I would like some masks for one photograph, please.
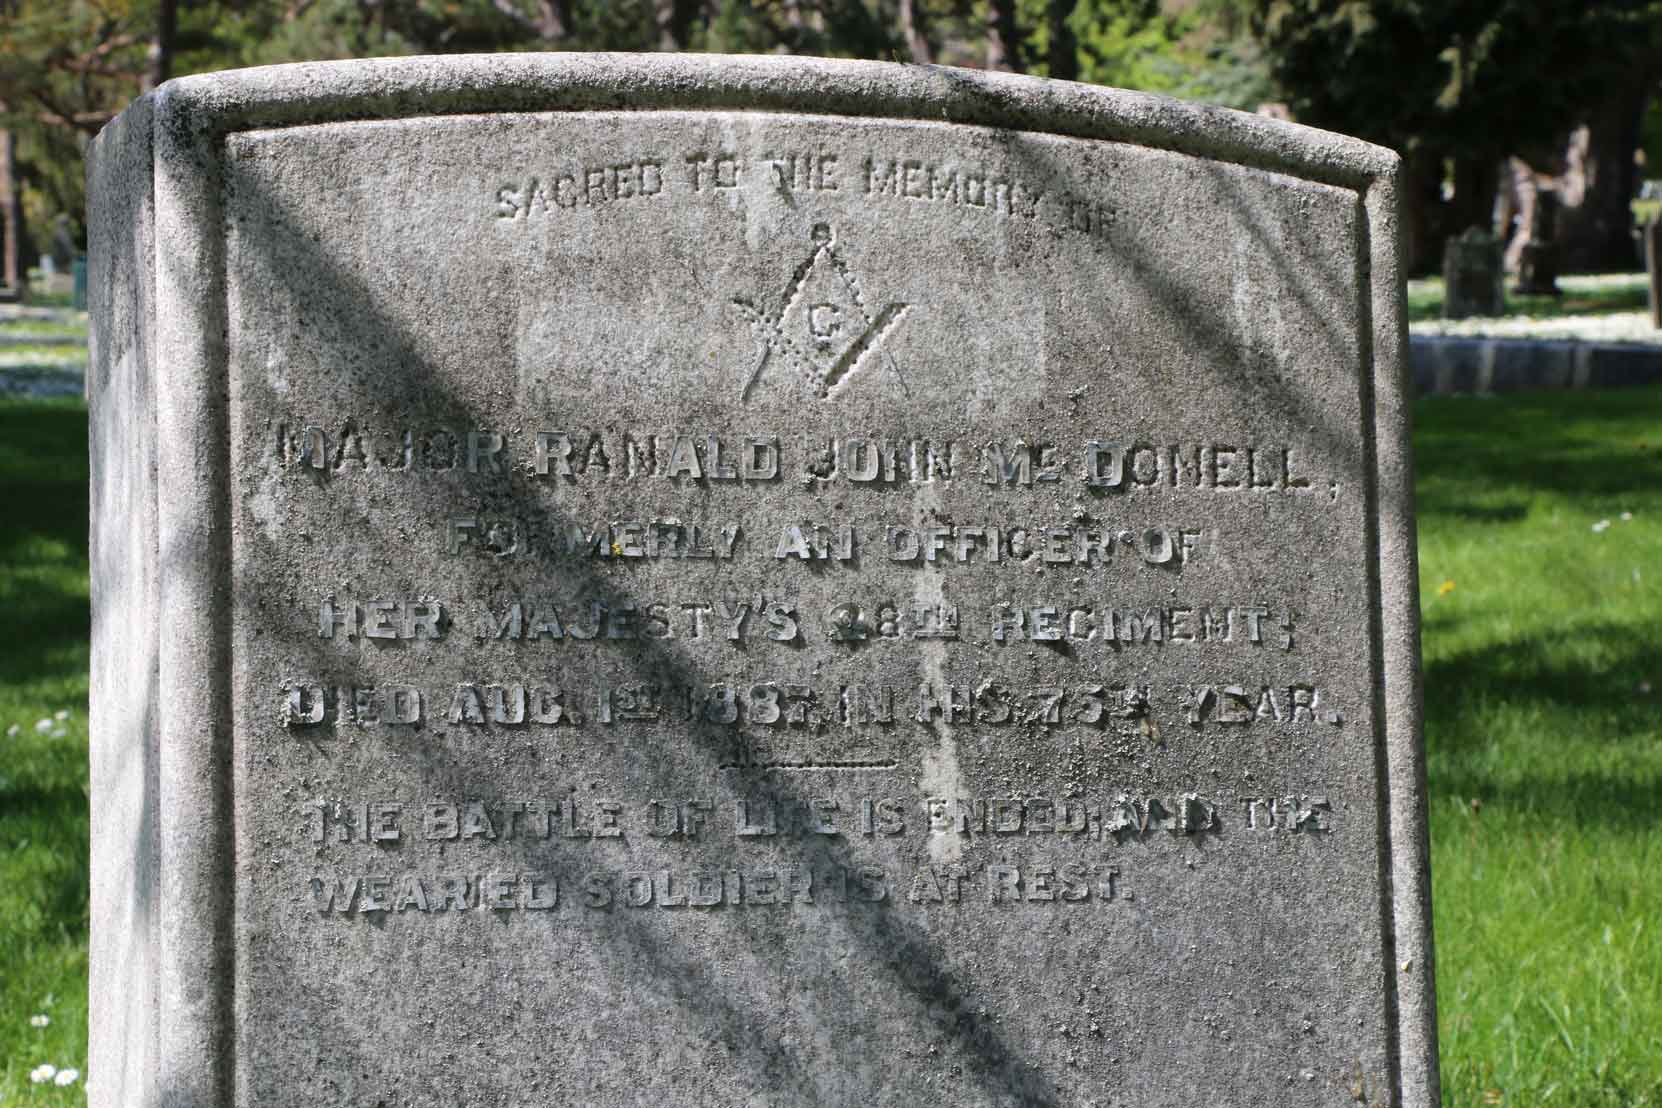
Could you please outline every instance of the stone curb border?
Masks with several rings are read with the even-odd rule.
[[[55,372],[33,369],[17,370],[0,368],[0,397],[50,398],[55,397],[85,397],[85,377],[82,371]]]
[[[1620,388],[1662,383],[1662,346],[1567,340],[1523,339],[1410,335],[1409,361],[1415,392],[1420,395],[1443,395],[1461,393],[1495,393],[1527,390]]]

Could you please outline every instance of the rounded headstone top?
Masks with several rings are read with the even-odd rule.
[[[1134,143],[1246,164],[1355,188],[1397,171],[1396,153],[1360,140],[1281,120],[1146,93],[1033,77],[946,67],[802,57],[601,53],[527,53],[414,57],[288,64],[189,76],[170,81],[153,93],[159,111],[208,134],[347,119],[383,119],[422,115],[585,110],[755,110],[952,122]]]

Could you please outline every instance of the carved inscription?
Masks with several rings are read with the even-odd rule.
[[[997,797],[969,799],[931,795],[910,803],[895,797],[864,797],[847,806],[828,796],[785,807],[766,800],[737,800],[724,812],[713,798],[661,799],[631,806],[614,799],[482,801],[318,801],[309,806],[303,833],[308,842],[386,847],[406,840],[494,844],[528,841],[601,846],[634,835],[689,843],[724,836],[755,842],[858,836],[948,838],[1056,836],[1128,847],[1160,837],[1218,836],[1229,828],[1246,833],[1321,836],[1334,833],[1335,808],[1326,795],[1246,796],[1231,798],[1243,816],[1198,793],[1161,797],[1122,794],[1112,798]],[[482,910],[499,912],[634,908],[710,908],[894,902],[946,907],[973,901],[1014,906],[1136,899],[1121,883],[1121,864],[1078,859],[919,865],[902,874],[880,866],[847,866],[810,861],[668,869],[587,869],[576,878],[545,871],[320,874],[308,880],[313,906],[324,915]]]
[[[968,161],[944,161],[892,148],[879,151],[815,149],[753,152],[701,149],[672,154],[655,153],[623,156],[593,164],[559,163],[500,184],[488,198],[486,212],[499,227],[515,228],[607,213],[625,214],[644,203],[711,200],[749,188],[764,189],[783,196],[865,206],[917,204],[948,207],[988,218],[1039,224],[1052,231],[1107,239],[1119,216],[1115,204],[1099,195],[1100,185],[1061,174],[1049,181]]]
[[[926,837],[1078,836],[1125,846],[1159,835],[1193,836],[1224,833],[1227,829],[1327,832],[1333,830],[1333,807],[1326,795],[1248,796],[1226,799],[1194,792],[1151,796],[1122,791],[1102,796],[860,796],[848,801],[825,795],[787,801],[760,795],[723,802],[712,796],[653,799],[640,804],[607,797],[504,800],[437,798],[417,802],[320,799],[307,804],[303,833],[309,843],[394,843],[406,840],[503,843],[519,840],[598,840],[634,836],[691,841],[725,837],[783,841],[815,837],[920,835]]]
[[[472,606],[470,630],[473,641],[592,643],[613,640],[675,640],[799,642],[805,627],[818,637],[835,641],[943,639],[1008,645],[1026,641],[1095,644],[1114,650],[1239,646],[1293,651],[1300,617],[1292,610],[1260,603],[1180,604],[1130,608],[1092,601],[1002,602],[965,617],[955,605],[840,602],[820,613],[804,612],[791,600],[763,595],[665,602],[604,600],[552,601],[525,597]],[[348,641],[355,639],[439,640],[452,633],[453,609],[435,597],[350,600],[328,595],[320,602],[316,627],[320,638]],[[939,540],[930,549],[945,550]]]
[[[572,522],[555,512],[544,516],[492,516],[483,513],[447,517],[443,544],[445,554],[552,560],[613,559],[733,559],[736,555],[781,560],[849,562],[874,551],[887,562],[938,567],[1011,561],[1049,565],[1108,566],[1116,560],[1153,566],[1185,566],[1201,551],[1211,532],[1181,525],[1128,528],[1105,525],[957,525],[922,527],[895,524],[867,529],[845,522],[794,521],[767,528],[762,538],[745,538],[755,530],[735,521],[689,522],[678,518]]]
[[[858,903],[877,904],[902,898],[911,905],[957,905],[974,896],[991,905],[1103,903],[1134,898],[1120,889],[1118,866],[1069,861],[1021,866],[997,862],[973,869],[960,865],[920,868],[902,888],[882,867],[814,867],[801,864],[728,869],[656,870],[629,869],[591,871],[569,883],[562,904],[560,878],[540,871],[390,875],[375,873],[310,878],[308,885],[313,906],[323,915],[484,910],[492,912],[661,908],[725,908]]]
[[[661,480],[722,486],[790,480],[810,484],[840,482],[876,488],[965,481],[1003,488],[1031,489],[1070,484],[1106,493],[1191,492],[1307,494],[1321,484],[1304,466],[1304,448],[1291,443],[1161,442],[1093,438],[1069,447],[1015,436],[974,442],[851,435],[792,445],[777,435],[570,428],[520,431],[391,426],[348,417],[330,420],[285,420],[278,423],[270,457],[281,471],[301,475],[339,477],[377,473],[417,476],[460,475],[505,478],[511,472],[563,486],[605,481]]]
[[[259,612],[259,630],[303,634],[315,652],[267,688],[284,733],[313,752],[437,750],[544,758],[519,796],[320,796],[304,806],[295,841],[319,858],[297,896],[321,918],[764,909],[1089,911],[1157,896],[1168,871],[1252,843],[1311,858],[1347,826],[1340,788],[1291,782],[1270,786],[1170,769],[1173,745],[1228,751],[1233,741],[1333,750],[1352,738],[1353,694],[1326,679],[1311,645],[1336,630],[1331,607],[1266,585],[1253,563],[1319,552],[1264,548],[1260,521],[1349,511],[1316,425],[1248,436],[1227,412],[1164,434],[1141,396],[1090,421],[1040,419],[947,432],[899,414],[874,423],[826,419],[809,435],[777,415],[780,402],[834,405],[857,380],[879,382],[902,404],[919,405],[917,343],[952,341],[928,296],[886,288],[872,222],[925,213],[999,222],[1030,235],[1110,241],[1124,226],[1099,180],[915,154],[902,144],[886,149],[664,149],[547,161],[499,181],[485,208],[503,235],[637,218],[674,204],[734,205],[750,190],[817,207],[782,244],[783,270],[715,293],[704,326],[751,342],[693,369],[653,353],[639,369],[666,379],[708,374],[735,420],[678,426],[570,402],[571,381],[595,372],[528,356],[511,409],[466,420],[377,407],[318,410],[299,403],[264,426],[250,461],[298,507],[416,492],[428,501],[403,536],[420,570],[347,574],[296,601],[303,615]],[[633,796],[594,781],[547,785],[552,766],[604,750],[652,752],[697,733],[706,776],[675,795]],[[1001,761],[1005,790],[928,783],[936,753],[955,745]],[[1072,745],[1071,786],[1037,789],[1032,752]],[[1042,350],[999,367],[1005,381],[1043,375]]]
[[[281,683],[278,710],[289,732],[315,743],[377,728],[444,741],[494,735],[552,740],[623,728],[722,727],[733,736],[714,768],[738,787],[748,773],[885,775],[902,767],[888,744],[909,733],[982,732],[1019,742],[1034,729],[1158,746],[1173,732],[1225,736],[1237,729],[1320,736],[1345,727],[1343,700],[1310,673],[1264,681],[1238,662],[1298,654],[1310,618],[1283,602],[1213,596],[1130,603],[1073,577],[1070,593],[1028,589],[970,610],[951,600],[864,596],[856,583],[833,602],[805,606],[794,590],[756,594],[517,596],[453,600],[429,593],[325,595],[316,603],[315,634],[345,650],[396,641],[427,650],[612,651],[649,644],[850,651],[871,644],[970,646],[1002,653],[1048,644],[1105,660],[1190,656],[1209,660],[1189,678],[1015,684],[994,670],[956,682],[815,684],[758,673],[745,683],[603,682],[465,663],[459,680],[351,683],[300,674]],[[872,563],[929,575],[960,571],[1083,573],[1114,583],[1240,556],[1233,533],[1207,524],[1202,501],[1160,523],[1115,521],[1143,498],[1260,496],[1333,504],[1339,488],[1314,476],[1298,443],[1164,442],[1103,435],[1067,446],[1013,434],[970,440],[856,434],[802,443],[779,433],[558,426],[455,430],[344,419],[279,424],[272,461],[306,495],[323,495],[334,480],[420,477],[480,489],[478,508],[446,514],[433,554],[483,564],[722,566],[748,562],[852,571]],[[516,843],[595,855],[498,869],[406,871],[348,864],[307,878],[308,899],[322,916],[747,908],[855,904],[920,910],[968,905],[1107,904],[1135,899],[1116,861],[1036,856],[906,867],[809,858],[739,864],[690,858],[657,869],[607,863],[594,853],[628,841],[773,843],[922,837],[935,843],[1038,839],[1130,849],[1161,838],[1332,834],[1335,810],[1326,793],[1133,795],[825,798],[782,805],[766,799],[558,799],[316,802],[307,821],[307,840],[320,846]],[[1008,512],[973,519],[769,518],[722,510],[612,518],[582,506],[504,513],[485,489],[512,480],[585,496],[615,482],[710,490],[776,486],[913,490],[965,483],[1011,499]],[[871,307],[825,225],[779,301],[735,301],[758,341],[741,400],[777,368],[808,377],[823,396],[870,358],[907,306]],[[632,171],[558,182],[530,204],[589,205],[661,195],[638,189],[648,162]],[[931,180],[937,203],[963,202],[979,185],[903,165],[875,169],[884,196],[903,201]],[[1100,501],[1103,510],[1047,520],[1021,510],[1024,499],[1072,488]],[[735,188],[737,165],[716,158],[696,167],[700,189]],[[837,732],[859,739],[849,750],[772,750],[767,735],[822,743]],[[830,161],[778,169],[832,190],[841,179]],[[993,185],[992,203],[1020,202],[1021,189]]]
[[[697,722],[769,729],[888,728],[909,723],[999,727],[1031,724],[1104,727],[1118,721],[1146,720],[1163,711],[1180,716],[1197,731],[1209,725],[1342,725],[1345,716],[1318,684],[1250,685],[1229,682],[1164,686],[1099,684],[1013,687],[990,679],[974,683],[900,688],[879,684],[820,689],[806,684],[766,681],[745,685],[668,686],[647,682],[589,688],[531,681],[461,682],[447,690],[425,691],[412,685],[340,686],[302,680],[287,682],[281,690],[283,719],[289,727],[304,728],[325,724],[421,724],[435,718],[453,725],[586,727],[632,723]]]
[[[750,324],[757,344],[755,361],[745,380],[740,398],[747,401],[771,361],[778,360],[809,381],[822,398],[828,396],[870,356],[882,361],[904,394],[910,391],[894,359],[881,349],[882,340],[909,309],[905,303],[867,304],[857,277],[838,253],[832,231],[828,224],[817,224],[813,231],[813,249],[772,311],[743,298],[732,302]]]

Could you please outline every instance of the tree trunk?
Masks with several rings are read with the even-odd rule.
[[[170,79],[173,64],[177,26],[177,0],[158,0],[155,32],[148,49],[146,70],[142,83],[142,91],[149,91]]]
[[[1454,194],[1450,204],[1451,233],[1459,234],[1471,227],[1477,227],[1494,234],[1495,204],[1501,158],[1482,151],[1459,153],[1454,160]]]
[[[1632,270],[1638,263],[1632,232],[1633,219],[1629,205],[1637,190],[1638,174],[1633,155],[1638,146],[1641,121],[1655,87],[1655,76],[1647,69],[1619,87],[1589,115],[1584,126],[1571,136],[1560,193],[1563,203],[1559,216],[1559,238],[1565,272]]]
[[[1069,20],[1075,8],[1077,0],[1049,0],[1046,7],[1048,48],[1047,53],[1047,75],[1053,79],[1076,80],[1079,72],[1077,45]]]
[[[653,0],[654,17],[658,33],[658,50],[667,52],[682,51],[688,48],[695,19],[703,12],[712,26],[719,20],[719,0],[711,0],[707,5],[698,0]]]
[[[15,168],[14,140],[9,130],[0,130],[0,287],[20,295],[22,290],[21,247],[22,222]]]
[[[1421,146],[1414,146],[1405,153],[1402,178],[1402,222],[1406,272],[1413,276],[1440,271],[1443,230],[1441,187],[1443,158]]]
[[[987,0],[986,15],[987,39],[986,69],[1018,73],[1023,72],[1015,20],[1016,0]]]
[[[923,28],[920,16],[916,9],[916,0],[899,0],[899,21],[911,61],[916,64],[925,65],[934,63],[933,52]]]
[[[551,45],[562,41],[571,34],[572,21],[570,0],[539,0],[539,34],[543,41]]]
[[[685,49],[687,39],[685,22],[680,18],[680,4],[675,0],[654,0],[654,16],[658,34],[657,50],[665,52],[675,52]]]

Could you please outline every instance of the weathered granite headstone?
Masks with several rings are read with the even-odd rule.
[[[1393,154],[1337,135],[1141,95],[933,68],[767,59],[518,56],[289,67],[178,80],[136,104],[99,139],[92,164],[95,685],[92,1100],[96,1106],[951,1105],[1437,1104],[1418,717],[1416,603]]]
[[[1504,314],[1504,261],[1502,243],[1483,228],[1473,227],[1447,240],[1444,247],[1443,270],[1445,289],[1443,317],[1449,319],[1498,316]]]

